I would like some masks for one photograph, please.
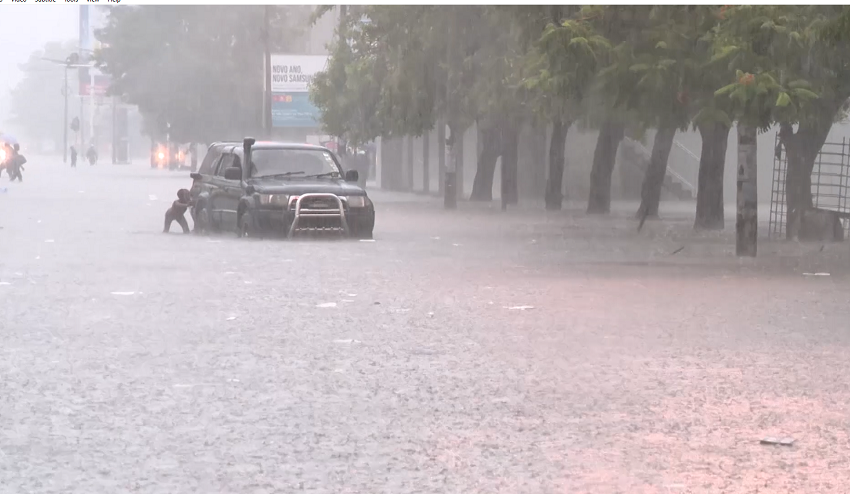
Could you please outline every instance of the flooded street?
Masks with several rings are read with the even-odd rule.
[[[569,211],[549,215],[526,209],[507,213],[462,203],[460,212],[444,212],[436,198],[371,191],[377,212],[374,242],[249,240],[230,234],[203,236],[161,233],[163,215],[179,188],[189,186],[188,172],[151,171],[146,165],[69,167],[32,156],[23,184],[0,182],[9,191],[0,195],[0,318],[3,342],[0,366],[0,491],[12,493],[101,493],[452,492],[843,492],[850,479],[848,420],[850,357],[850,262],[847,244],[797,246],[763,242],[760,259],[743,263],[732,256],[731,233],[693,237],[688,218],[649,223],[639,235],[627,209],[604,220]],[[795,438],[792,447],[759,445],[765,436]],[[803,276],[822,270],[831,276]]]

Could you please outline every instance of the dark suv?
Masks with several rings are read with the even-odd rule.
[[[344,172],[337,157],[328,148],[307,144],[276,142],[256,142],[251,138],[246,138],[241,145],[229,142],[214,143],[197,173],[190,174],[194,181],[191,190],[195,204],[193,213],[198,231],[234,231],[240,237],[261,237],[267,234],[282,233],[289,237],[302,230],[334,230],[355,238],[372,239],[375,217],[374,206],[364,190],[356,184],[359,177],[356,170]]]

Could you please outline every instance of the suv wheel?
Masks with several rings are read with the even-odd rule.
[[[260,238],[256,226],[255,220],[250,210],[243,213],[238,219],[237,230],[236,234],[238,238]]]
[[[358,239],[365,240],[369,240],[373,239],[373,229],[366,229],[354,228],[351,233],[353,238]]]
[[[209,210],[205,204],[198,210],[196,217],[195,231],[199,233],[208,233],[212,231],[211,219],[210,215]]]

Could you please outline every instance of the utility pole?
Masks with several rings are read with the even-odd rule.
[[[271,57],[270,34],[270,27],[271,5],[264,5],[263,31],[264,61],[264,86],[263,109],[263,129],[267,139],[271,139],[272,132],[271,109]]]
[[[91,53],[90,14],[90,10],[88,5],[80,5],[79,10],[79,46],[82,62],[87,65],[89,61]],[[81,121],[80,132],[80,145],[82,149],[85,145],[85,137],[84,132],[85,126],[83,125],[85,104],[83,88],[86,85],[85,76],[89,76],[89,96],[91,93],[91,68],[88,68],[85,74],[80,71],[79,83],[80,89],[79,93],[80,97],[80,117]],[[93,115],[87,116],[90,120]]]
[[[89,70],[89,75],[90,79],[88,95],[89,99],[89,107],[90,111],[89,116],[89,136],[93,146],[95,143],[95,135],[94,131],[95,125],[94,121],[95,111],[95,97],[94,93],[95,83],[95,75],[92,66]]]
[[[62,93],[64,100],[63,136],[63,163],[67,163],[68,139],[68,129],[69,125],[68,118],[68,98],[69,94],[68,79],[68,70],[72,68],[79,68],[79,56],[77,53],[69,54],[64,61],[43,57],[42,60],[57,64],[63,65],[64,69],[64,80]]]
[[[112,106],[111,110],[111,122],[112,136],[111,134],[112,163],[113,165],[117,164],[117,135],[116,131],[117,115],[116,98],[113,96],[111,99]]]
[[[67,163],[68,153],[68,98],[68,70],[70,63],[66,63],[64,69],[64,84],[63,88],[64,104],[63,131],[63,163]]]

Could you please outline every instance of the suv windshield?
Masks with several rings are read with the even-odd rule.
[[[251,177],[259,177],[279,175],[305,176],[322,175],[341,175],[341,170],[332,154],[323,150],[297,149],[255,149],[252,153]]]

